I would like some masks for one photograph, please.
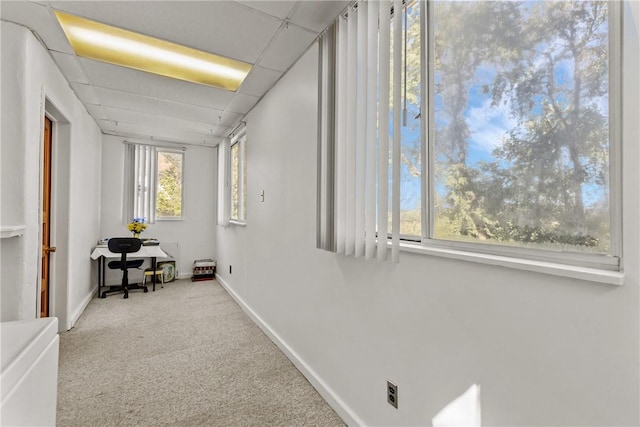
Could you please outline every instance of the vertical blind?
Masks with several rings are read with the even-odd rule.
[[[225,138],[218,146],[217,150],[218,162],[218,210],[217,214],[218,220],[218,225],[225,226],[229,225],[230,215],[230,184],[229,180],[230,162],[229,158],[230,148],[230,142],[229,138]]]
[[[388,240],[391,236],[391,260],[397,262],[399,258],[400,217],[400,171],[402,59],[402,14],[390,12],[403,10],[402,1],[381,0],[356,3],[320,37],[320,83],[319,178],[318,247],[346,255],[382,261],[388,258]],[[390,96],[390,83],[393,82],[393,96]],[[394,126],[390,139],[390,124]]]
[[[125,197],[124,204],[124,217],[127,222],[134,218],[144,218],[147,223],[155,223],[155,201],[156,191],[155,187],[156,167],[155,147],[149,145],[126,143],[124,193]]]

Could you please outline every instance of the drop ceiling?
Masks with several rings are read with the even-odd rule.
[[[4,1],[0,2],[0,19],[24,25],[33,31],[46,47],[73,90],[104,133],[129,138],[207,145],[215,145],[232,130],[295,61],[304,53],[317,37],[351,1],[321,1],[311,0],[289,1]],[[253,64],[253,68],[237,91],[233,92],[160,76],[76,56],[54,15],[55,9],[125,29]]]

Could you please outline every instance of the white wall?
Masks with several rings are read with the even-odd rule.
[[[183,211],[185,220],[157,220],[154,224],[150,224],[141,237],[156,238],[165,243],[178,243],[177,268],[181,277],[190,277],[194,260],[204,258],[215,258],[215,200],[217,176],[217,150],[211,147],[186,145],[183,176],[184,200]],[[131,236],[125,225],[132,219],[123,217],[124,159],[125,151],[124,138],[106,135],[103,138],[102,167],[103,197],[102,202],[103,210],[101,232],[101,237]],[[112,271],[107,276],[107,283],[116,283],[119,279]],[[130,276],[135,280],[140,275],[133,271]]]
[[[640,424],[639,411],[640,278],[638,260],[640,256],[638,148],[638,17],[630,20],[627,7],[625,60],[624,223],[625,285],[620,287],[404,252],[398,265],[347,258],[315,249],[316,209],[317,45],[311,49],[247,117],[248,213],[247,227],[217,228],[218,271],[224,284],[291,357],[347,422],[370,425],[432,425],[445,408],[477,384],[480,390],[482,425],[528,426],[573,425],[613,426]],[[399,385],[399,410],[386,403],[386,379]],[[261,203],[258,196],[264,189],[265,201]]]
[[[1,320],[31,319],[40,316],[38,311],[41,241],[41,180],[43,120],[45,112],[45,100],[57,110],[58,118],[67,122],[54,125],[53,203],[52,212],[54,225],[52,245],[63,243],[52,257],[52,314],[60,318],[61,329],[70,328],[90,300],[92,289],[90,253],[98,236],[100,220],[100,156],[101,134],[97,126],[72,91],[46,50],[26,28],[2,21],[2,48],[1,55],[2,87],[1,172],[2,182],[0,218],[2,225],[26,225],[25,236],[2,239],[1,282]]]

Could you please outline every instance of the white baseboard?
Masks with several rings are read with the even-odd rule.
[[[177,279],[186,279],[191,278],[192,274],[190,273],[178,273],[176,276]]]
[[[312,368],[308,366],[300,356],[292,349],[287,344],[242,298],[216,273],[216,279],[245,312],[280,349],[304,376],[345,423],[350,426],[365,426],[365,424],[315,372]]]
[[[68,323],[66,326],[67,330],[69,330],[73,327],[88,305],[93,297],[95,293],[97,293],[98,288],[97,285],[94,287],[92,287],[91,291],[87,294],[80,304],[76,309],[71,315]]]

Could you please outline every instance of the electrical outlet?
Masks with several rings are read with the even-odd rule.
[[[398,407],[398,389],[397,385],[389,381],[387,381],[387,402],[392,406],[397,409]]]
[[[233,266],[229,265],[229,274],[232,274],[232,267]]]

